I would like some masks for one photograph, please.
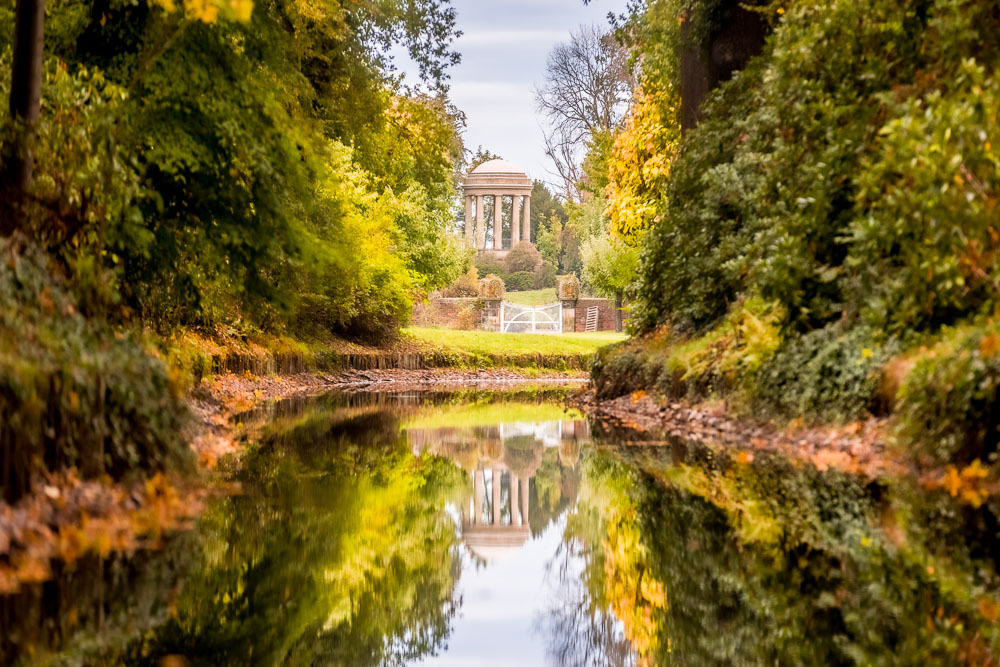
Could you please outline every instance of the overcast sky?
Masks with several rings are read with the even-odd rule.
[[[524,169],[532,177],[553,182],[552,167],[544,153],[540,118],[536,112],[533,91],[544,79],[546,57],[554,45],[569,40],[570,32],[582,24],[608,25],[607,12],[622,13],[627,0],[594,0],[586,7],[581,0],[451,0],[457,11],[457,26],[464,34],[455,44],[462,57],[462,63],[451,69],[451,96],[454,103],[468,115],[464,141],[470,151],[481,145]]]

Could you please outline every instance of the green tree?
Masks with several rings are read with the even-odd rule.
[[[550,263],[558,273],[578,273],[580,268],[579,259],[579,239],[575,228],[557,215],[550,215],[540,226],[537,240],[537,244],[545,262]]]
[[[315,295],[323,296],[330,331],[377,339],[393,333],[409,311],[409,292],[445,285],[461,272],[465,254],[449,238],[455,167],[464,152],[458,132],[462,117],[446,98],[446,67],[458,58],[448,46],[455,33],[453,9],[437,1],[363,3],[326,1],[307,6],[295,0],[279,0],[250,15],[248,2],[196,5],[186,13],[165,11],[154,4],[111,4],[98,0],[75,0],[52,7],[48,17],[44,84],[54,117],[41,117],[38,135],[39,171],[29,232],[63,259],[80,280],[89,271],[92,283],[120,288],[121,304],[162,331],[178,324],[279,329],[296,322],[303,309],[314,311]],[[402,87],[385,52],[392,43],[408,47],[432,93]],[[381,224],[365,230],[361,215],[377,214]],[[12,25],[12,17],[0,10],[0,25]],[[361,238],[368,252],[355,252]],[[69,99],[73,87],[81,98]]]
[[[636,279],[639,255],[638,249],[607,234],[602,234],[591,238],[584,242],[581,249],[583,281],[597,294],[615,299],[615,321],[616,331],[622,331],[622,312],[624,297]]]
[[[493,160],[503,159],[499,154],[494,153],[480,145],[472,155],[469,161],[467,173],[475,170],[479,166],[484,163]]]
[[[532,239],[537,239],[542,222],[554,215],[564,223],[569,219],[562,202],[557,195],[553,194],[546,184],[536,179],[532,186],[530,219]]]

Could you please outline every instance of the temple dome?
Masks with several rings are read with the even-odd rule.
[[[465,180],[464,189],[466,195],[530,195],[532,188],[532,182],[528,175],[515,165],[502,159],[498,159],[484,162],[469,173]]]
[[[470,173],[475,174],[506,174],[519,176],[527,178],[527,174],[517,166],[503,159],[494,159],[481,164]]]

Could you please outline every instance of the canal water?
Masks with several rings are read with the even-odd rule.
[[[192,530],[171,537],[163,550],[84,558],[54,567],[54,579],[0,599],[1,664],[286,665],[992,665],[999,653],[998,503],[968,478],[939,489],[907,479],[869,480],[764,453],[734,450],[620,431],[592,423],[565,406],[563,390],[525,387],[501,391],[344,393],[278,402],[237,418],[247,428],[248,448],[240,465],[227,469],[243,492],[214,502]]]

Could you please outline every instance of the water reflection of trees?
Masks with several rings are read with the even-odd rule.
[[[449,460],[412,456],[393,412],[359,405],[332,412],[323,401],[277,413],[260,431],[262,440],[251,448],[238,475],[244,493],[216,502],[202,518],[196,531],[174,538],[165,552],[76,563],[54,579],[0,604],[4,630],[0,662],[43,660],[53,664],[158,664],[168,656],[179,656],[194,664],[277,664],[398,665],[435,653],[442,647],[459,604],[455,591],[461,565],[453,521],[444,508],[464,493],[465,474]]]
[[[35,656],[60,664],[158,664],[166,656],[183,656],[194,664],[404,664],[441,649],[459,603],[455,588],[461,569],[455,526],[445,509],[450,502],[469,503],[469,478],[451,460],[413,451],[399,420],[419,413],[422,396],[332,396],[284,401],[238,419],[253,426],[252,444],[237,473],[244,494],[215,502],[192,533],[176,537],[164,552],[78,563],[54,579],[0,605],[4,631],[0,663],[12,662],[30,644]],[[562,490],[531,500],[547,523],[574,492],[551,463],[557,459],[557,449],[535,441],[493,442],[488,433],[473,433],[474,438],[452,442],[459,465],[493,463],[528,474],[545,467],[544,478]],[[565,441],[557,448],[568,462],[579,449],[579,443]],[[436,407],[451,401],[439,396],[430,400]],[[517,406],[536,396],[521,392]]]
[[[585,454],[579,503],[567,522],[566,537],[586,545],[583,577],[592,605],[613,610],[644,664],[730,665],[735,664],[996,664],[1000,637],[997,627],[995,552],[982,548],[995,540],[995,510],[985,505],[973,512],[943,493],[928,493],[902,480],[869,483],[844,474],[795,465],[780,457],[759,454],[750,462],[696,446],[673,448],[633,447]],[[587,638],[587,616],[566,612],[557,620],[563,633],[574,627]]]
[[[610,613],[602,595],[588,588],[574,564],[582,559],[586,561],[588,546],[571,539],[561,545],[551,564],[549,573],[551,586],[550,601],[539,623],[539,630],[547,639],[547,657],[552,664],[569,667],[631,667],[636,665],[636,655],[618,620]]]
[[[205,566],[187,582],[173,618],[135,653],[146,657],[179,654],[206,664],[305,664],[321,659],[326,664],[401,664],[441,648],[456,608],[457,548],[453,523],[442,509],[465,482],[460,470],[449,462],[431,457],[414,460],[399,433],[398,423],[386,413],[363,414],[343,422],[325,413],[302,419],[291,429],[266,439],[250,456],[243,475],[245,494],[218,504],[202,522]]]

